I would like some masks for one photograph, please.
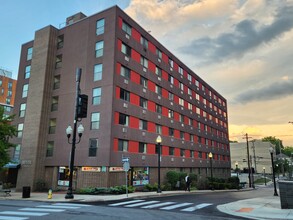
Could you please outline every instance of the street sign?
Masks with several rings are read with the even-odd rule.
[[[123,169],[126,173],[130,168],[130,166],[129,162],[124,162],[123,165]]]
[[[122,158],[122,163],[129,162],[129,158]]]

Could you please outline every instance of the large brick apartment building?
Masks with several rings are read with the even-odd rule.
[[[18,173],[17,184],[18,191],[23,186],[31,186],[34,190],[38,181],[45,181],[50,188],[68,187],[68,171],[71,146],[68,142],[65,131],[69,124],[73,126],[75,94],[75,72],[77,67],[83,69],[80,86],[82,94],[88,94],[88,117],[81,121],[85,129],[81,141],[76,147],[73,187],[102,186],[106,187],[125,184],[125,173],[122,168],[122,157],[128,157],[130,161],[129,179],[131,185],[137,186],[149,183],[154,184],[158,178],[158,159],[156,141],[158,135],[162,136],[161,180],[168,170],[176,170],[196,174],[204,178],[210,173],[210,164],[207,156],[209,152],[213,153],[213,172],[216,177],[230,177],[230,153],[228,137],[227,104],[225,99],[202,79],[193,72],[147,32],[119,8],[115,6],[88,17],[80,13],[67,18],[66,26],[60,29],[48,26],[36,31],[34,40],[27,43],[22,46],[15,106],[16,119],[14,123],[18,128],[18,137],[12,140],[21,148],[20,161],[21,166]]]
[[[7,115],[11,115],[13,111],[14,102],[16,89],[17,80],[13,79],[12,76],[12,72],[4,69],[2,68],[0,68],[0,107],[1,105],[4,109],[4,114]]]

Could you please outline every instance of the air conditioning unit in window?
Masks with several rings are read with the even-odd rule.
[[[181,107],[182,112],[184,109],[184,107]]]
[[[161,119],[161,115],[158,115],[158,119]]]
[[[171,139],[172,143],[174,140],[173,136]]]
[[[126,133],[127,132],[127,128],[122,128],[122,132]]]
[[[145,160],[145,156],[143,154],[142,159],[143,160]]]
[[[142,132],[142,136],[145,136],[147,134],[144,132]]]
[[[146,89],[144,88],[143,87],[143,92],[146,93]]]
[[[182,122],[181,126],[184,127],[184,124]]]
[[[174,85],[170,84],[170,87],[173,88],[173,86]]]
[[[185,162],[185,159],[183,157],[182,162]]]
[[[127,34],[125,34],[125,37],[128,39],[130,39],[130,36]]]
[[[125,56],[125,60],[129,62],[129,57]]]
[[[171,120],[171,124],[172,123],[175,121]]]
[[[174,158],[171,158],[172,163],[174,160]]]
[[[169,102],[171,103],[169,104],[173,106],[173,102]]]
[[[182,142],[183,145],[185,143],[183,139]]]
[[[123,107],[126,108],[128,108],[128,104],[127,103],[123,103]]]
[[[170,71],[173,71],[173,69],[174,68],[170,67]]]
[[[158,77],[158,81],[161,81],[161,77]]]
[[[130,82],[126,79],[124,79],[124,83],[127,84]]]
[[[158,58],[158,62],[161,62],[161,60],[162,59]]]
[[[158,96],[158,99],[161,100],[161,96]]]
[[[147,72],[147,70],[144,66],[143,68],[143,71],[146,72]]]
[[[144,108],[142,112],[144,114],[146,114],[146,110]]]

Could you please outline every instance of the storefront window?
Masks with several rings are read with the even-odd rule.
[[[145,167],[143,168],[133,168],[133,186],[140,186],[144,185],[149,184],[149,167]]]

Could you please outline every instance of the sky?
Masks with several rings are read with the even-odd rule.
[[[59,29],[68,17],[80,11],[89,16],[112,6],[117,5],[159,41],[164,46],[217,91],[227,99],[229,132],[230,140],[242,142],[246,132],[251,139],[260,139],[264,137],[271,136],[281,139],[284,146],[293,146],[293,124],[287,122],[293,121],[293,0],[61,0],[25,0],[1,0],[0,27],[1,31],[0,38],[0,67],[13,72],[13,78],[17,78],[21,45],[34,39],[34,32],[50,24]]]

